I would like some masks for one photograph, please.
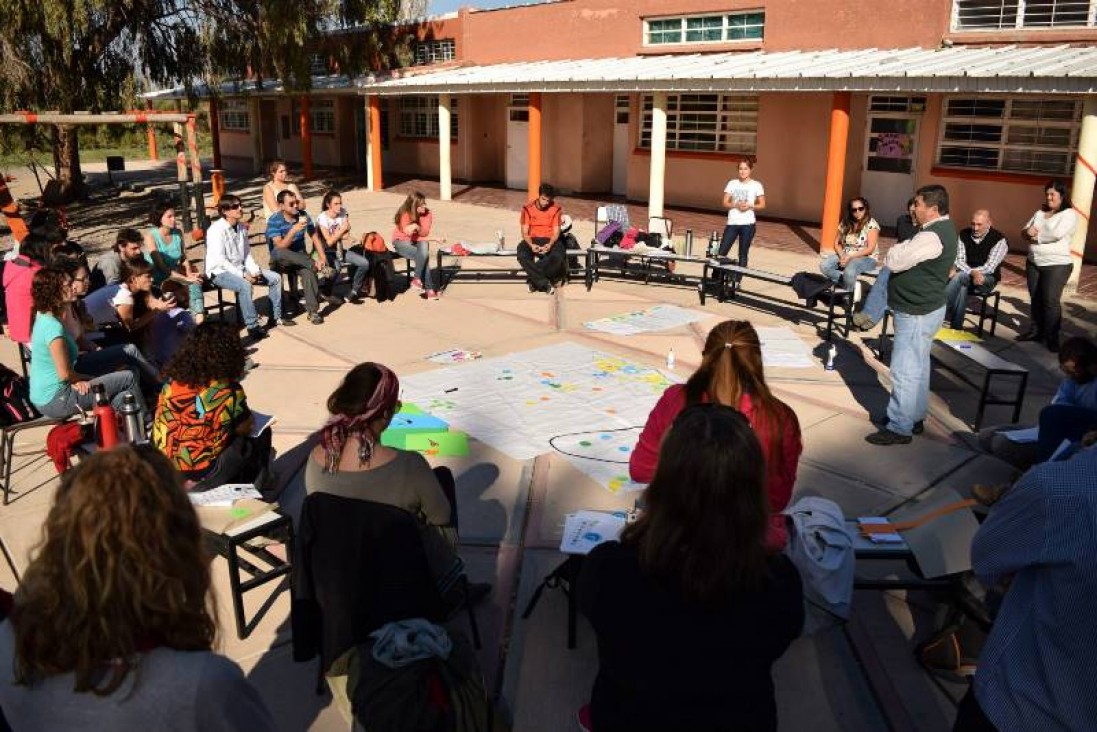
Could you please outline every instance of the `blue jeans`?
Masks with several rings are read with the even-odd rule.
[[[756,224],[742,225],[729,225],[725,226],[720,243],[719,256],[726,256],[737,238],[739,243],[738,256],[738,265],[744,267],[748,266],[749,249],[755,234]]]
[[[838,254],[833,254],[822,259],[819,266],[821,272],[831,280],[845,289],[852,291],[859,275],[872,270],[877,266],[877,262],[870,257],[857,257],[850,260],[844,268],[840,266]]]
[[[354,267],[354,271],[351,290],[351,295],[355,295],[359,293],[368,273],[369,265],[369,260],[361,254],[350,249],[343,250],[343,259],[348,263]]]
[[[946,317],[950,328],[958,330],[963,329],[968,297],[970,293],[981,295],[989,293],[995,288],[996,281],[993,275],[985,275],[983,284],[979,286],[972,285],[970,273],[958,272],[949,281],[945,289],[946,309]]]
[[[240,277],[228,272],[223,272],[215,275],[212,280],[217,286],[234,292],[246,327],[253,328],[258,326],[257,312],[252,295],[252,284]],[[280,275],[268,270],[260,270],[260,276],[267,284],[273,319],[277,320],[282,317],[281,302],[282,292]]]
[[[890,277],[890,270],[886,267],[881,267],[877,276],[876,280],[863,304],[862,313],[874,323],[879,322],[885,314],[887,307],[888,284]]]
[[[414,261],[415,276],[421,280],[425,289],[434,291],[429,265],[429,245],[425,240],[414,243],[408,241],[394,240],[393,245],[398,255]]]
[[[1097,428],[1097,410],[1066,404],[1052,404],[1043,408],[1039,415],[1038,461],[1046,461],[1060,445],[1064,439],[1076,443],[1088,432]]]
[[[109,373],[90,380],[88,392],[82,395],[77,392],[70,383],[62,383],[51,401],[43,405],[36,405],[41,413],[45,416],[58,419],[64,419],[74,415],[79,411],[91,412],[94,407],[94,399],[93,386],[102,384],[113,408],[117,411],[122,407],[126,393],[132,394],[137,404],[143,413],[147,413],[145,401],[138,385],[139,379],[133,371],[127,369]]]
[[[82,354],[77,358],[74,368],[77,372],[92,376],[99,376],[111,373],[123,368],[127,369],[138,375],[143,386],[150,391],[158,389],[162,382],[158,371],[145,357],[137,346],[131,343],[103,347],[99,350]]]
[[[945,307],[941,307],[925,315],[912,315],[898,311],[894,312],[894,343],[891,358],[892,393],[887,410],[888,421],[887,429],[898,434],[910,436],[915,422],[923,420],[928,408],[929,386],[931,369],[930,352],[934,337],[943,322]]]

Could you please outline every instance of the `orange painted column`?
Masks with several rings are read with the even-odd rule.
[[[541,129],[542,125],[541,108],[542,97],[540,92],[532,92],[529,94],[528,111],[528,198],[531,200],[537,197],[541,181],[542,160]]]
[[[304,95],[300,97],[300,116],[301,148],[303,175],[304,179],[311,180],[313,175],[312,139],[311,128],[310,104],[308,95]]]
[[[213,169],[221,170],[221,156],[219,130],[219,113],[217,99],[212,96],[209,100],[209,120],[212,143]]]
[[[373,94],[368,97],[368,133],[369,155],[369,171],[370,189],[374,191],[380,191],[384,189],[382,172],[381,101],[379,95]]]
[[[831,248],[836,237],[841,216],[844,175],[848,139],[851,92],[835,92],[833,96],[830,123],[830,129],[822,220],[821,251],[827,251]]]
[[[147,137],[148,153],[149,159],[154,161],[158,160],[158,151],[154,126],[151,122],[147,126]],[[146,109],[153,110],[153,105],[151,101],[148,101]]]

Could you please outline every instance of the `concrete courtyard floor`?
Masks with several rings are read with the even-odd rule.
[[[664,369],[667,350],[674,349],[679,377],[692,372],[708,329],[725,318],[748,319],[758,325],[790,327],[820,356],[825,348],[816,324],[824,317],[786,306],[793,293],[776,285],[754,286],[736,302],[699,305],[694,289],[602,280],[589,292],[576,280],[551,296],[529,293],[522,281],[478,282],[458,278],[437,302],[406,295],[390,303],[340,306],[318,327],[304,322],[272,332],[252,356],[260,365],[244,381],[252,408],[279,416],[273,439],[280,454],[292,449],[324,422],[326,397],[350,367],[364,360],[382,361],[404,376],[439,367],[425,360],[428,353],[454,347],[478,350],[489,358],[569,340],[650,366]],[[456,476],[464,555],[472,580],[493,582],[492,598],[476,610],[485,642],[479,658],[490,689],[498,694],[501,715],[515,731],[531,732],[575,729],[574,712],[587,698],[598,665],[592,630],[580,619],[576,649],[566,649],[566,603],[562,592],[547,591],[530,619],[519,617],[539,580],[562,560],[558,548],[564,515],[579,508],[630,508],[636,494],[613,495],[555,454],[520,462],[472,439],[470,456],[433,461],[451,466]],[[934,371],[927,433],[906,447],[874,448],[861,439],[872,430],[868,415],[882,413],[887,400],[888,372],[867,347],[872,334],[837,337],[837,370],[772,368],[766,374],[776,394],[796,410],[805,441],[796,492],[831,497],[851,516],[886,513],[947,487],[966,494],[973,483],[1008,480],[1009,467],[977,453],[970,447],[977,392],[943,372]],[[962,685],[938,684],[919,669],[911,652],[916,641],[930,634],[935,606],[928,598],[901,593],[857,592],[851,623],[796,642],[774,669],[781,730],[949,730]],[[221,650],[239,663],[260,690],[284,730],[345,730],[349,727],[326,695],[314,695],[315,664],[295,664],[291,657],[287,593],[283,592],[249,639],[239,640],[232,625],[226,563],[219,559],[212,564],[222,625]],[[42,453],[45,431],[22,433],[13,481],[18,497],[0,511],[0,541],[7,561],[0,563],[0,587],[13,588],[26,566],[57,484],[56,472]],[[1027,294],[1007,286],[997,336],[987,338],[988,347],[1032,371],[1022,421],[1031,421],[1052,395],[1060,377],[1055,357],[1035,344],[1015,344],[1011,338],[1027,320]],[[715,317],[669,331],[628,337],[611,336],[584,329],[583,322],[662,303],[705,309]],[[437,233],[453,241],[488,241],[502,227],[511,242],[517,231],[515,211],[456,202],[433,202]],[[357,233],[376,228],[387,237],[401,195],[350,190],[343,195]],[[768,247],[762,236],[752,251],[752,266],[778,272],[815,271],[814,255]],[[1092,332],[1092,302],[1077,299],[1066,305],[1069,332]],[[94,220],[96,233],[133,223],[123,214]],[[229,186],[256,201],[259,184],[251,180]],[[17,364],[13,343],[0,342],[0,360]],[[1005,409],[989,407],[986,424],[1009,421]],[[581,220],[578,235],[585,246],[594,225]],[[318,213],[318,188],[309,187],[309,211]],[[248,602],[253,609],[265,593],[259,589]]]

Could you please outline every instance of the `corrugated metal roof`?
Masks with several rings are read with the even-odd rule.
[[[631,91],[848,91],[913,92],[1088,93],[1097,92],[1097,47],[1056,46],[1046,47],[997,46],[989,47],[962,46],[947,48],[870,49],[641,56],[636,57],[527,62],[452,68],[424,74],[420,68],[413,74],[397,71],[387,76],[367,77],[355,81],[361,92],[388,95],[435,93]]]

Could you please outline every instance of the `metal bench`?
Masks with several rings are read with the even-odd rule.
[[[696,286],[702,279],[697,276],[671,270],[667,263],[704,264],[708,261],[706,257],[681,255],[658,249],[622,249],[614,247],[591,246],[586,249],[586,270],[585,283],[588,291],[592,288],[593,284],[604,276],[610,276],[625,279],[639,279],[649,285],[654,277],[664,284],[690,286]],[[629,261],[635,261],[640,265],[640,270],[628,270]],[[604,257],[616,262],[612,267],[602,267]],[[663,265],[663,269],[657,269],[654,265]]]
[[[966,341],[950,341],[934,340],[936,348],[931,353],[941,367],[949,371],[969,385],[980,390],[979,402],[973,426],[976,431],[981,428],[986,406],[1013,406],[1011,424],[1019,421],[1028,379],[1028,370],[997,355],[978,342]],[[960,368],[943,359],[942,355],[962,357],[962,363],[972,363],[982,368],[984,377],[981,383],[971,379]],[[878,349],[878,355],[882,361],[889,361],[891,349],[888,340],[888,326],[891,313],[886,310],[882,325]],[[992,391],[996,379],[1015,382],[1016,390],[1012,396],[1001,396],[999,392]]]
[[[705,264],[701,282],[698,289],[700,303],[704,306],[709,288],[714,289],[718,301],[723,302],[736,297],[737,291],[741,290],[741,278],[749,278],[780,285],[791,286],[792,277],[776,273],[744,267],[734,264],[708,260]],[[853,292],[831,284],[829,288],[821,293],[817,299],[824,300],[827,305],[826,341],[832,340],[834,327],[836,305],[842,305],[845,314],[844,323],[846,337],[852,330]],[[813,306],[807,302],[794,304],[809,311],[815,310]]]
[[[527,276],[525,270],[516,262],[514,266],[504,267],[466,267],[463,260],[499,261],[500,258],[512,257],[516,258],[518,253],[516,249],[508,249],[485,251],[470,251],[465,254],[455,254],[452,249],[438,249],[436,256],[436,265],[439,278],[438,287],[439,291],[444,291],[450,283],[459,277],[468,277],[477,281],[509,281],[515,279],[525,280]],[[570,261],[572,257],[576,257],[575,250],[569,250],[559,283],[569,283],[572,272]],[[443,265],[445,256],[460,261],[460,264]],[[482,247],[487,245],[474,244],[470,246]]]

